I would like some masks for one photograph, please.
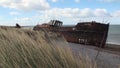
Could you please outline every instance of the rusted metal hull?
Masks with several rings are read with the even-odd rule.
[[[73,26],[69,26],[55,27],[40,27],[43,28],[48,29],[48,30],[59,33],[65,37],[65,38],[68,42],[77,43],[88,45],[91,45],[104,48],[105,46],[106,41],[108,33],[109,25],[110,24],[104,24],[93,22],[83,22],[81,23],[76,24],[78,25]],[[37,30],[36,28],[35,30]]]
[[[68,42],[78,43],[87,45],[91,45],[101,47],[103,48],[104,46],[105,48],[106,38],[103,39],[103,37],[104,33],[88,32],[80,31],[62,31],[58,32],[61,33],[65,38]]]

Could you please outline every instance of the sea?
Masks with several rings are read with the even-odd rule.
[[[108,35],[106,43],[111,44],[113,44],[120,45],[120,25],[110,25],[109,28]],[[34,27],[32,26],[27,26],[22,28],[28,29],[28,28],[32,29]]]
[[[120,45],[120,25],[110,25],[109,28],[108,34],[107,43],[111,44],[115,44]]]

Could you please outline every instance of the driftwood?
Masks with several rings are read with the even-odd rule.
[[[21,27],[17,22],[15,28],[21,28]]]

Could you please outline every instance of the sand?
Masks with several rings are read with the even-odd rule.
[[[99,47],[91,46],[83,45],[72,43],[68,43],[68,44],[72,50],[77,56],[79,53],[86,57],[87,56],[92,60],[94,61],[95,59],[98,67],[96,68],[118,68],[118,67],[120,64],[120,54],[119,49],[117,52],[115,49],[116,48],[120,49],[118,48],[120,48],[119,44],[118,46],[116,45],[114,46],[113,44],[112,46],[108,45],[107,46],[107,47],[103,49],[97,48]],[[98,56],[96,59],[96,56],[98,52],[99,51],[100,51]]]

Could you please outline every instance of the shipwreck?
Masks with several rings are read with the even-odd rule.
[[[80,22],[75,25],[69,26],[65,26],[61,25],[64,23],[62,21],[56,20],[51,20],[50,22],[42,24],[43,25],[37,25],[32,29],[35,30],[40,30],[41,28],[44,29],[55,32],[59,33],[64,36],[65,39],[69,42],[82,44],[87,45],[91,45],[104,48],[105,46],[108,34],[109,27],[109,23],[107,24],[100,23],[95,21],[87,22]]]

